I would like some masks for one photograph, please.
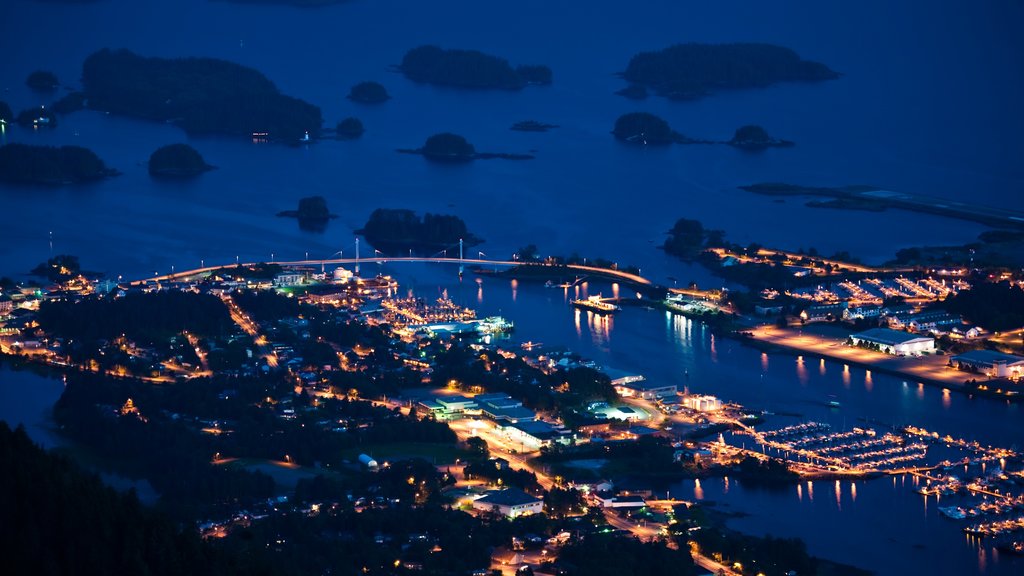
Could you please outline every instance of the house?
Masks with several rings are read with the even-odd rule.
[[[858,306],[853,308],[848,308],[843,311],[842,316],[844,320],[854,320],[874,318],[878,318],[882,313],[882,306]]]
[[[473,501],[472,506],[476,510],[488,512],[495,511],[509,518],[515,518],[541,512],[543,508],[543,500],[531,495],[517,488],[510,487],[502,490],[491,491]]]
[[[646,502],[642,496],[603,496],[595,495],[594,500],[601,508],[641,508],[646,506]]]
[[[886,328],[875,328],[856,334],[852,334],[850,338],[854,346],[873,348],[885,353],[901,356],[919,355],[923,353],[929,353],[935,351],[935,338],[927,336],[923,336]]]
[[[282,273],[275,276],[273,284],[276,286],[295,286],[301,284],[304,278],[304,274],[298,273]]]
[[[1008,378],[1014,380],[1020,380],[1024,374],[1024,357],[990,350],[974,350],[950,357],[950,364],[961,370],[979,372],[993,378]]]
[[[848,305],[847,301],[838,303],[810,306],[800,313],[800,319],[809,322],[832,321],[843,317]]]
[[[958,324],[962,323],[961,317],[949,313],[943,310],[934,310],[919,313],[908,316],[905,322],[910,329],[916,331],[923,331],[938,327]]]

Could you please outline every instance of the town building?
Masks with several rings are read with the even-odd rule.
[[[800,319],[809,322],[833,321],[844,317],[844,313],[848,307],[848,302],[841,302],[836,303],[810,306],[800,313]]]
[[[513,443],[519,445],[521,451],[527,452],[538,450],[556,443],[566,444],[571,443],[573,437],[568,431],[543,421],[530,421],[506,424],[499,424],[500,431]]]
[[[512,398],[506,394],[500,393],[478,394],[474,399],[483,415],[497,422],[513,423],[526,422],[536,421],[536,414],[523,406],[521,401]]]
[[[1008,378],[1014,380],[1020,380],[1024,374],[1024,357],[990,350],[974,350],[950,357],[950,364],[961,370],[978,372],[993,378]]]
[[[430,414],[438,421],[446,421],[458,419],[471,415],[480,415],[479,405],[471,398],[459,395],[453,396],[446,396],[433,399],[425,399],[418,402],[418,407]]]
[[[935,338],[928,336],[923,336],[886,328],[875,328],[849,336],[853,345],[875,348],[882,352],[900,356],[909,356],[935,352]]]
[[[473,501],[472,506],[476,510],[488,512],[497,512],[509,518],[516,518],[522,516],[539,513],[543,510],[543,500],[516,488],[511,487],[501,490],[492,491]]]

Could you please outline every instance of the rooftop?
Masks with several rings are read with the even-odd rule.
[[[489,492],[476,501],[491,504],[505,506],[516,506],[541,502],[540,498],[533,496],[517,488],[507,488],[503,490]]]
[[[951,360],[957,360],[972,363],[992,365],[1002,363],[1013,365],[1019,363],[1024,363],[1024,357],[991,350],[973,350],[952,357]]]
[[[921,341],[934,340],[930,337],[926,337],[901,331],[884,328],[874,328],[863,332],[851,335],[850,337],[888,345],[895,345]]]

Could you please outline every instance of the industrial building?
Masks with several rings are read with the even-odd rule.
[[[851,334],[850,338],[854,346],[863,346],[877,349],[882,352],[899,356],[911,356],[935,352],[935,341],[933,337],[923,336],[886,328],[876,328],[855,334]]]

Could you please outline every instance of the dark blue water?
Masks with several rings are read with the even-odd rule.
[[[831,3],[691,2],[590,3],[357,0],[317,11],[190,0],[141,2],[110,0],[79,6],[11,0],[0,3],[0,21],[10,23],[0,35],[0,97],[17,109],[49,102],[29,92],[22,80],[35,68],[51,69],[67,84],[75,85],[84,56],[102,47],[125,47],[146,55],[220,57],[256,67],[287,93],[322,106],[327,125],[355,114],[369,130],[361,140],[291,148],[220,138],[189,138],[175,127],[83,111],[61,119],[57,130],[32,132],[10,125],[0,141],[87,145],[124,175],[95,185],[52,189],[0,186],[0,275],[21,275],[52,252],[78,254],[86,268],[131,277],[218,262],[324,257],[342,249],[352,256],[354,234],[374,208],[385,206],[459,214],[486,243],[476,249],[501,258],[532,241],[546,253],[577,253],[637,264],[655,280],[714,284],[705,271],[667,257],[654,248],[677,217],[697,218],[739,242],[856,253],[869,261],[884,260],[906,245],[966,243],[984,229],[979,225],[902,212],[866,213],[813,210],[793,198],[781,203],[734,189],[757,180],[829,185],[861,183],[1024,210],[1024,166],[1020,162],[1024,125],[1024,42],[1018,32],[1024,4],[939,1]],[[728,340],[715,340],[699,325],[647,310],[628,310],[606,323],[575,315],[561,291],[497,281],[457,284],[451,269],[420,267],[394,271],[426,297],[447,285],[455,297],[485,313],[501,312],[516,321],[520,338],[569,346],[600,362],[756,407],[852,427],[863,417],[896,424],[912,423],[993,443],[1020,444],[1021,408],[954,395],[831,363],[798,365],[792,356],[763,356]],[[828,497],[794,502],[795,495],[733,489],[714,498],[749,513],[736,527],[804,537],[814,553],[886,572],[1012,573],[1021,567],[962,541],[959,529],[931,520],[912,495],[868,482],[840,513]],[[683,41],[762,41],[786,45],[845,74],[840,80],[719,94],[697,102],[628,101],[612,93],[624,85],[616,76],[633,53]],[[413,84],[388,69],[411,47],[427,42],[493,52],[515,63],[548,63],[555,72],[555,85],[513,93],[460,91]],[[638,109],[656,113],[693,138],[727,139],[740,124],[757,123],[798,146],[751,155],[722,146],[637,149],[616,143],[608,134],[617,115]],[[480,161],[468,166],[439,166],[393,152],[443,130],[460,132],[483,151],[536,152],[532,162]],[[43,426],[46,405],[59,395],[59,383],[0,370],[3,417]],[[154,182],[143,164],[155,147],[187,140],[219,169],[187,183]],[[298,231],[297,223],[273,215],[311,194],[325,195],[338,218],[321,234]],[[343,98],[352,84],[364,80],[382,81],[394,98],[378,107],[357,106]],[[528,118],[561,125],[545,134],[512,132],[507,127]],[[880,525],[909,533],[875,537]],[[843,411],[824,408],[831,394],[843,403]]]
[[[113,0],[75,7],[13,0],[0,6],[0,18],[13,23],[1,37],[4,98],[16,109],[48,101],[27,91],[22,79],[35,68],[53,69],[66,83],[75,84],[83,57],[100,47],[126,47],[151,56],[218,56],[260,68],[285,92],[321,105],[328,125],[350,114],[363,118],[369,132],[356,142],[322,142],[307,148],[262,147],[243,141],[212,138],[190,139],[174,127],[83,112],[62,119],[57,130],[33,133],[9,126],[6,141],[86,144],[125,175],[95,186],[51,190],[4,188],[0,197],[19,216],[4,223],[0,247],[4,272],[24,271],[49,253],[48,232],[54,231],[56,251],[75,252],[95,268],[115,274],[140,274],[214,260],[292,258],[351,247],[352,233],[377,206],[458,212],[487,243],[480,249],[505,256],[529,241],[552,253],[576,251],[639,263],[656,276],[673,272],[652,248],[675,219],[685,215],[726,230],[732,239],[795,248],[814,246],[823,251],[847,250],[873,261],[889,257],[900,247],[927,242],[957,243],[975,238],[981,226],[908,213],[842,213],[804,208],[795,198],[781,203],[735,190],[735,186],[760,180],[832,185],[859,183],[1018,208],[1024,207],[1024,177],[1018,135],[1024,132],[1022,42],[1013,28],[1021,19],[1021,3],[864,2],[853,5],[764,4],[756,2],[649,2],[638,5],[525,2],[508,3],[356,1],[315,11],[273,6],[250,7],[199,0],[139,3]],[[839,80],[719,94],[697,102],[628,101],[612,93],[624,85],[616,76],[634,52],[682,41],[744,41],[778,42],[846,74]],[[555,70],[555,85],[517,92],[467,92],[414,84],[389,70],[408,48],[426,42],[487,50],[519,63],[547,63]],[[664,116],[677,130],[695,137],[725,139],[742,123],[760,123],[777,136],[797,141],[796,148],[750,155],[724,146],[639,149],[620,145],[607,134],[619,113],[644,109]],[[469,166],[437,166],[392,150],[419,145],[430,134],[445,130],[461,132],[482,151],[537,152],[533,162],[482,161]],[[158,145],[189,139],[218,170],[187,184],[152,183],[143,163]],[[273,216],[311,193],[326,195],[339,217],[323,235],[298,232],[295,222]],[[384,82],[394,99],[378,107],[357,106],[344,98],[350,85],[367,78]],[[516,133],[507,127],[527,117],[562,125],[548,134]]]

